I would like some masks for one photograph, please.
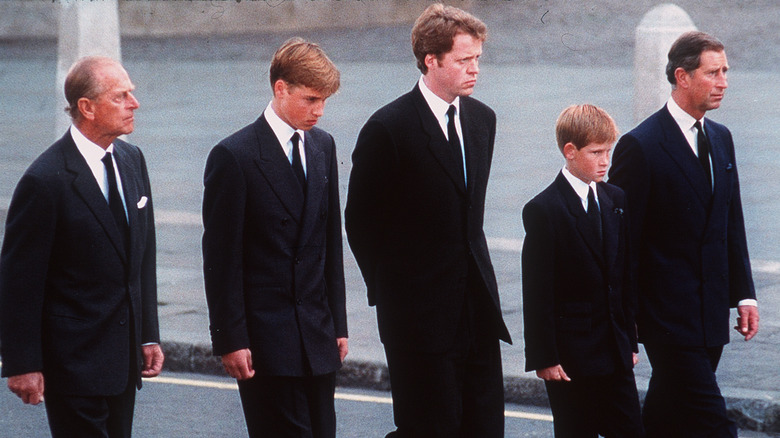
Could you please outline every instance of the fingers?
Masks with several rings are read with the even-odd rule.
[[[158,376],[162,370],[164,359],[164,355],[159,345],[153,345],[143,346],[144,366],[141,373],[142,377],[149,378]]]
[[[347,338],[338,338],[337,341],[338,348],[341,362],[343,362],[349,351]]]
[[[15,394],[22,399],[23,403],[36,405],[40,403],[44,400],[44,381],[42,373],[38,372],[31,373],[9,377],[8,382],[9,389]]]
[[[223,367],[230,376],[239,380],[244,380],[252,378],[254,376],[255,372],[252,367],[252,361],[250,349],[241,349],[222,356]]]
[[[738,311],[739,315],[737,319],[737,325],[735,328],[739,333],[745,337],[745,341],[749,341],[757,334],[759,327],[759,315],[757,306],[744,305],[738,307]]]

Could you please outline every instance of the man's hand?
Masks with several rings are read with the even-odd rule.
[[[36,405],[43,401],[44,387],[44,379],[41,372],[34,372],[30,373],[19,375],[9,377],[7,383],[10,390],[15,394],[20,397],[25,404],[31,404]]]
[[[542,379],[546,381],[571,381],[571,380],[564,371],[561,365],[557,365],[555,366],[539,370],[536,371],[537,376]]]
[[[737,326],[734,327],[740,334],[744,336],[746,342],[754,337],[758,331],[759,323],[759,315],[757,306],[749,305],[743,305],[738,307],[738,311]]]
[[[223,355],[222,358],[222,362],[226,371],[230,376],[239,380],[244,380],[252,378],[254,376],[255,372],[252,366],[252,359],[250,349],[242,349]]]
[[[638,353],[632,353],[632,361],[634,366],[636,366],[637,365],[639,361],[639,357]]]
[[[148,378],[155,377],[159,375],[162,369],[164,360],[164,355],[159,344],[142,345],[143,361],[143,368],[141,372],[141,377]]]
[[[348,353],[348,339],[346,338],[337,338],[337,343],[340,357],[342,364],[344,360]]]

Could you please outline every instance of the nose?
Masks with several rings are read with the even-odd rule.
[[[319,118],[323,116],[324,112],[325,103],[324,101],[314,105],[313,110],[313,115]]]
[[[475,59],[469,65],[468,73],[471,74],[475,74],[475,75],[479,73],[479,60]]]
[[[139,102],[132,93],[129,93],[128,103],[129,103],[130,108],[134,110],[139,108],[140,107],[140,103]]]

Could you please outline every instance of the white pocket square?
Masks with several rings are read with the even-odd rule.
[[[144,208],[146,206],[148,199],[146,196],[142,196],[138,202],[137,204],[137,208],[140,209]]]

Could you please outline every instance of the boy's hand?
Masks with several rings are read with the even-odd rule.
[[[561,365],[556,365],[554,366],[539,370],[536,371],[537,376],[542,379],[546,381],[571,381],[563,369]]]

